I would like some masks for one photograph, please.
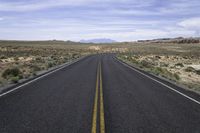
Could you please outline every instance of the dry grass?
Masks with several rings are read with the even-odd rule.
[[[91,50],[87,48],[91,46],[88,44],[80,44],[71,42],[55,41],[37,41],[33,42],[29,41],[0,41],[0,86],[4,86],[12,82],[16,83],[21,79],[28,78],[36,75],[41,71],[47,70],[52,67],[65,63],[78,58],[82,56],[90,54],[96,52],[93,50]],[[5,72],[14,69],[19,69],[20,72],[21,73],[17,75],[8,73]],[[5,73],[8,75],[6,76],[2,76],[6,74]]]
[[[160,76],[164,77],[180,84],[186,86],[193,91],[200,93],[200,73],[199,75],[200,67],[200,44],[187,44],[163,43],[157,44],[159,43],[152,44],[154,43],[136,43],[131,45],[131,44],[127,45],[128,51],[124,52],[122,52],[117,56],[120,58],[129,63],[135,64],[145,70]]]
[[[146,70],[174,81],[187,86],[192,90],[200,93],[200,69],[200,44],[198,43],[193,44],[161,43],[147,43],[143,42],[137,43],[136,42],[130,43],[101,44],[83,44],[71,42],[57,41],[17,41],[0,41],[0,85],[6,85],[10,82],[18,80],[21,78],[27,78],[31,76],[36,75],[38,71],[46,70],[50,68],[71,60],[73,60],[82,56],[95,53],[102,53],[109,52],[118,53],[118,57],[129,62],[129,63],[133,63]],[[4,78],[1,76],[6,69],[12,69],[17,68],[21,71],[21,75]]]

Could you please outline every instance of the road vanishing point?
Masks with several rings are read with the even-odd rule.
[[[0,133],[200,133],[200,96],[192,92],[188,91],[165,80],[159,78],[148,73],[133,67],[117,59],[114,54],[98,54],[85,57],[71,64],[62,67],[30,81],[11,89],[8,91],[0,94]]]

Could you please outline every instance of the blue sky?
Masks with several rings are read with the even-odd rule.
[[[69,40],[78,41],[82,39],[104,38],[108,38],[120,41],[132,41],[140,39],[148,39],[168,37],[175,37],[184,36],[182,37],[200,36],[200,0],[0,0],[0,39],[29,40],[50,40],[54,39],[63,40]]]

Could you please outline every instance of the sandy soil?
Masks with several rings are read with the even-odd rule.
[[[192,67],[197,70],[200,70],[200,60],[197,58],[193,58],[178,56],[163,56],[151,55],[148,55],[144,56],[140,56],[132,57],[138,61],[147,60],[145,61],[151,62],[156,67],[160,67],[165,68],[169,71],[173,73],[177,73],[180,77],[180,82],[186,84],[191,84],[200,85],[200,75],[194,72],[188,72],[184,70],[188,67]]]

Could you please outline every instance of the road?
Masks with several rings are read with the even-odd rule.
[[[150,78],[142,74],[136,70],[126,66],[115,59],[113,54],[100,54],[87,57],[75,63],[48,75],[33,82],[27,84],[14,91],[0,97],[0,133],[100,133],[184,133],[200,133],[200,104],[198,103],[200,96],[191,94],[178,87],[160,80],[159,79],[153,80],[156,77]],[[178,91],[179,92],[173,91],[170,87]]]

